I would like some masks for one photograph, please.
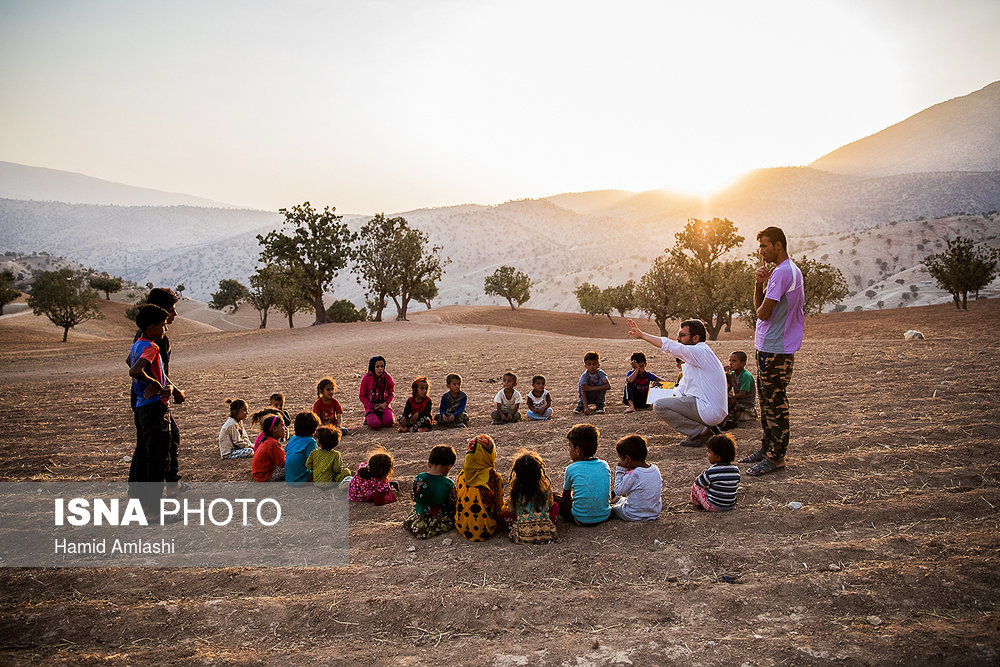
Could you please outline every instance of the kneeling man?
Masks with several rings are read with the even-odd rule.
[[[687,447],[702,447],[713,432],[712,428],[724,420],[728,413],[728,400],[727,381],[723,365],[706,343],[707,331],[703,321],[696,319],[687,320],[681,323],[676,341],[641,332],[633,320],[629,319],[629,334],[635,338],[645,340],[668,354],[684,361],[683,376],[674,391],[674,396],[659,399],[653,403],[653,411],[661,419],[687,437],[680,444]]]

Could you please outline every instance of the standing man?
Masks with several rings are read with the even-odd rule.
[[[788,256],[786,238],[782,230],[772,226],[758,232],[759,252],[762,262],[757,269],[754,293],[754,305],[757,316],[755,338],[758,392],[761,410],[762,440],[760,450],[739,461],[754,464],[745,472],[752,476],[760,476],[783,468],[789,440],[789,408],[786,391],[793,369],[793,355],[801,346],[804,330],[804,285],[801,271]]]
[[[687,447],[703,447],[711,435],[718,432],[714,427],[725,419],[728,413],[728,385],[722,364],[710,347],[704,342],[707,335],[705,324],[699,319],[686,320],[680,324],[676,342],[666,337],[662,338],[640,331],[634,321],[628,319],[629,333],[632,337],[645,340],[668,354],[685,361],[682,379],[675,389],[675,395],[656,400],[652,406],[655,415],[687,437],[679,445]]]

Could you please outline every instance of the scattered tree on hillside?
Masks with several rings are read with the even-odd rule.
[[[391,237],[382,240],[386,247],[386,262],[383,268],[389,277],[389,295],[397,308],[397,321],[405,321],[409,302],[417,294],[428,294],[430,284],[435,286],[442,276],[444,267],[451,261],[440,256],[441,246],[428,246],[428,237],[424,232],[409,227],[404,218],[398,218],[401,222]]]
[[[428,280],[418,285],[412,296],[412,299],[424,305],[428,310],[432,308],[432,300],[436,298],[439,294],[439,290],[435,281]]]
[[[634,280],[629,280],[621,285],[606,288],[607,297],[613,310],[619,312],[620,317],[625,317],[627,312],[636,308],[636,284]]]
[[[794,260],[803,275],[805,296],[804,309],[806,314],[819,314],[827,304],[834,304],[845,298],[849,292],[845,278],[840,270],[826,263],[803,256],[799,259]]]
[[[6,305],[14,301],[20,296],[20,292],[12,287],[15,278],[13,272],[9,269],[5,269],[0,274],[0,315],[2,315]]]
[[[951,294],[957,309],[967,310],[968,292],[975,292],[987,286],[997,275],[998,257],[994,251],[975,247],[972,240],[959,236],[952,240],[948,240],[946,249],[942,252],[931,255],[921,260],[929,273],[936,281],[939,287]]]
[[[351,256],[355,264],[357,274],[356,279],[358,283],[366,292],[366,304],[372,313],[374,321],[382,321],[382,313],[391,292],[395,290],[394,278],[387,269],[390,264],[390,251],[388,240],[396,237],[407,224],[403,217],[386,218],[384,213],[378,213],[359,230],[356,247],[352,249]]]
[[[291,226],[290,235],[274,230],[264,236],[258,235],[257,240],[262,247],[260,258],[261,263],[273,263],[291,271],[296,280],[300,281],[304,291],[309,294],[318,324],[328,322],[323,300],[324,293],[340,270],[346,266],[351,254],[351,246],[356,236],[342,221],[342,216],[335,215],[335,207],[325,207],[322,213],[313,208],[308,201],[288,209],[278,209],[285,217],[285,225]]]
[[[211,300],[208,305],[212,309],[221,310],[228,306],[232,306],[232,312],[236,312],[241,301],[249,297],[250,293],[246,286],[233,279],[222,279],[219,283],[219,291],[211,294]]]
[[[179,284],[175,287],[175,292],[180,296],[185,291],[186,287],[183,283]]]
[[[328,317],[331,322],[340,323],[363,321],[367,320],[367,311],[364,309],[357,309],[351,301],[346,299],[342,299],[333,302],[327,310]]]
[[[249,279],[250,287],[248,291],[247,302],[258,311],[260,322],[259,328],[266,329],[269,310],[276,305],[278,293],[281,287],[277,274],[278,268],[272,265],[261,266]]]
[[[610,322],[614,325],[615,323],[611,315],[613,308],[609,292],[586,282],[578,286],[574,291],[581,309],[586,313],[592,316],[601,315],[607,316]]]
[[[68,330],[85,321],[105,318],[97,306],[99,297],[96,291],[86,286],[83,277],[67,268],[55,271],[47,271],[40,274],[32,284],[27,303],[35,315],[45,315],[54,325],[64,328],[63,342],[67,342]]]
[[[530,289],[533,283],[528,275],[509,265],[503,265],[495,270],[493,274],[485,277],[484,282],[484,291],[486,295],[498,296],[507,300],[512,311],[516,310],[514,302],[519,306],[530,299]]]
[[[682,311],[684,306],[680,297],[683,287],[683,277],[679,273],[674,259],[669,255],[664,255],[654,259],[650,268],[641,278],[636,291],[637,307],[647,313],[656,322],[661,336],[669,336],[666,327],[667,321],[684,316]]]
[[[123,287],[123,281],[121,278],[112,276],[106,273],[103,273],[98,275],[92,276],[89,280],[90,287],[100,292],[104,292],[106,296],[106,300],[110,300],[110,293],[120,291]]]

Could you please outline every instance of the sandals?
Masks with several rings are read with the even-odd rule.
[[[742,458],[737,461],[737,463],[744,464],[752,464],[760,462],[766,458],[762,449],[757,451]]]
[[[784,464],[777,465],[768,458],[765,457],[760,461],[746,470],[746,473],[751,476],[757,477],[778,471],[784,468]]]

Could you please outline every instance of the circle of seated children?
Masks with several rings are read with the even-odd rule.
[[[517,452],[506,481],[495,468],[497,447],[492,437],[483,433],[468,440],[462,468],[455,483],[448,476],[458,457],[452,445],[436,445],[429,452],[426,471],[417,474],[412,487],[413,509],[403,522],[404,529],[418,538],[425,539],[456,530],[469,541],[485,541],[502,529],[514,543],[542,544],[557,540],[559,520],[589,528],[613,518],[627,521],[657,520],[662,510],[662,478],[656,465],[648,462],[647,440],[639,434],[626,435],[615,444],[617,463],[613,474],[607,462],[597,457],[599,432],[593,424],[577,424],[566,434],[570,461],[565,471],[562,493],[554,492],[541,455],[525,448]],[[310,411],[297,413],[287,445],[281,446],[291,424],[281,393],[270,395],[269,406],[248,416],[260,432],[252,444],[243,425],[249,411],[246,401],[226,399],[229,414],[219,434],[220,457],[229,459],[253,457],[251,470],[254,481],[284,481],[291,485],[313,484],[322,489],[341,487],[350,501],[384,505],[398,500],[399,484],[392,480],[394,458],[382,445],[370,450],[353,475],[336,449],[348,431],[342,426],[343,408],[334,397],[338,386],[332,377],[323,377],[316,386],[317,399]],[[373,431],[397,424],[400,432],[429,431],[433,425],[466,428],[470,422],[461,376],[449,373],[437,413],[432,415],[429,379],[417,377],[398,423],[393,412],[394,382],[382,356],[371,357],[358,396],[365,410],[365,425]],[[735,464],[736,444],[731,436],[724,434],[711,436],[705,444],[710,466],[692,483],[689,500],[693,507],[715,512],[734,509],[740,474]],[[542,421],[552,418],[552,399],[542,375],[532,377],[532,390],[523,397],[516,389],[517,374],[504,373],[491,416],[495,425],[520,421],[520,403],[525,400],[528,419]],[[578,383],[577,413],[602,414],[610,382],[600,367],[599,353],[589,351],[584,357],[585,370]],[[632,353],[622,398],[626,413],[649,408],[648,391],[663,381],[647,369],[643,352]],[[744,374],[745,356],[735,352],[725,370],[731,375],[730,384],[743,392],[751,392]],[[743,410],[751,409],[745,400],[739,404]]]

